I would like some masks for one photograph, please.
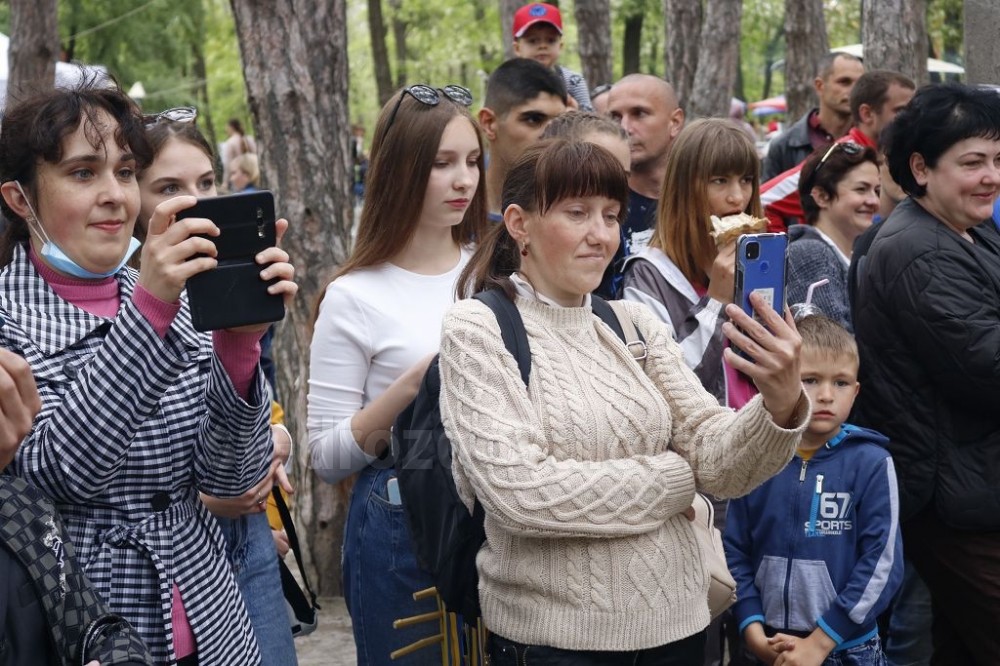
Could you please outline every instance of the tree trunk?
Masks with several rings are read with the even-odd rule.
[[[742,0],[707,0],[704,21],[701,32],[698,65],[694,79],[691,98],[686,110],[695,117],[728,116],[739,63],[740,28],[742,11]]]
[[[33,91],[53,87],[55,79],[55,64],[59,54],[58,17],[57,0],[10,0],[10,31],[7,100],[16,100]]]
[[[379,104],[380,108],[390,99],[395,89],[393,85],[386,39],[386,28],[382,10],[382,0],[368,0],[368,19]]]
[[[691,106],[691,99],[698,63],[700,39],[702,27],[702,15],[701,0],[663,0],[666,31],[665,68],[666,78],[673,86],[682,108],[688,110]]]
[[[575,16],[578,32],[578,48],[583,76],[591,87],[612,82],[612,49],[610,3],[606,0],[574,0]]]
[[[396,90],[406,85],[408,81],[407,61],[408,59],[407,34],[409,26],[403,17],[401,0],[389,0],[389,4],[392,10],[392,17],[391,22],[395,44],[396,64]]]
[[[207,67],[203,47],[203,41],[197,41],[192,44],[193,74],[197,81],[195,88],[196,97],[201,99],[199,113],[204,119],[204,123],[199,123],[199,126],[207,136],[211,146],[219,145],[213,124],[208,90]]]
[[[814,82],[820,60],[829,50],[828,40],[823,9],[823,0],[785,0],[785,32],[786,46],[785,69],[785,90],[788,122],[793,122],[818,104],[815,92]]]
[[[479,45],[479,64],[494,61],[496,53],[493,40],[483,39]],[[484,25],[486,18],[486,10],[485,5],[487,0],[473,0],[472,4],[473,8],[474,19],[477,25]]]
[[[866,70],[887,69],[902,73],[913,79],[919,86],[928,82],[927,65],[926,0],[879,0],[866,3],[862,20],[862,32]],[[994,2],[992,10],[997,11]],[[991,41],[996,39],[995,33]]]
[[[513,46],[513,21],[514,15],[518,8],[524,4],[524,0],[499,0],[499,10],[501,21],[501,43],[503,44],[504,58],[507,59],[514,57]]]
[[[261,169],[263,177],[275,193],[277,210],[291,222],[283,243],[295,266],[299,293],[277,331],[275,351],[279,392],[297,445],[294,466],[296,488],[295,511],[303,535],[307,535],[306,560],[315,568],[319,594],[341,594],[340,556],[346,505],[333,486],[323,482],[309,470],[305,410],[313,306],[335,268],[349,253],[352,205],[348,141],[348,74],[345,0],[231,0],[242,59],[249,103],[262,156]]]
[[[205,10],[204,5],[199,5],[192,16],[192,36],[190,41],[192,50],[192,71],[195,79],[194,92],[196,99],[200,99],[199,106],[199,115],[203,116],[205,122],[199,125],[208,137],[211,146],[218,145],[217,138],[212,118],[208,87],[208,76],[204,45],[207,41],[205,26]]]
[[[735,78],[732,96],[744,101],[746,101],[745,86],[742,67],[742,60],[739,51],[737,53],[737,61],[735,73]]]
[[[771,97],[771,89],[773,74],[772,67],[775,61],[778,46],[784,37],[784,17],[781,24],[776,30],[772,38],[768,43],[765,50],[765,62],[763,91],[761,96],[762,100]]]
[[[964,0],[965,56],[966,80],[970,83],[1000,83],[1000,40],[996,39],[1000,31],[1000,18],[993,0]]]
[[[635,12],[624,17],[624,31],[622,49],[622,76],[640,72],[642,30],[644,19],[644,14],[640,9]]]

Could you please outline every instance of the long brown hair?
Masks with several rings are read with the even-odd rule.
[[[707,285],[709,279],[703,267],[713,262],[717,249],[710,235],[710,215],[707,191],[709,179],[714,176],[749,175],[753,177],[753,192],[745,212],[756,217],[762,217],[760,198],[760,162],[754,145],[746,133],[729,119],[707,118],[692,122],[681,131],[670,148],[658,209],[656,227],[650,245],[663,251],[692,283]]]
[[[481,237],[486,224],[485,175],[482,138],[478,127],[466,108],[441,95],[439,103],[432,106],[420,102],[401,90],[389,100],[380,112],[373,139],[366,185],[366,194],[353,251],[347,260],[337,271],[335,278],[358,269],[383,263],[401,252],[411,240],[417,228],[431,170],[446,126],[455,117],[465,118],[475,130],[480,150],[478,159],[479,179],[476,191],[461,223],[452,228],[452,236],[457,243],[466,245]]]
[[[558,202],[571,197],[603,196],[619,202],[619,224],[626,214],[629,192],[625,171],[618,159],[605,149],[592,143],[562,139],[550,139],[537,142],[528,148],[509,171],[503,185],[501,200],[502,211],[514,203],[525,210],[543,215]],[[494,225],[480,243],[457,283],[458,297],[464,297],[485,289],[499,288],[512,297],[513,289],[508,276],[520,268],[520,253],[503,222]]]

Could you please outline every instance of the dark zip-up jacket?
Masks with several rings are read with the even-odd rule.
[[[968,242],[910,198],[900,203],[880,228],[863,265],[859,266],[854,321],[861,359],[857,422],[886,434],[899,476],[903,521],[932,506],[942,521],[957,529],[1000,530],[1000,288],[1000,233],[989,219],[967,232],[974,242]]]

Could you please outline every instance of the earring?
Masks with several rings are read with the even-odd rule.
[[[528,242],[523,240],[520,245],[520,252],[521,256],[527,256],[528,254]]]

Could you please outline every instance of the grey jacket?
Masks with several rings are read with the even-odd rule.
[[[707,296],[699,296],[678,267],[660,249],[648,247],[626,259],[623,299],[644,304],[669,326],[682,351],[685,362],[695,373],[704,387],[718,399],[721,405],[727,404],[725,379],[722,362],[722,356],[725,343],[721,326],[726,319],[720,303]]]
[[[805,160],[813,150],[809,136],[808,119],[817,109],[812,109],[797,120],[794,124],[772,140],[769,145],[767,156],[763,160],[761,183],[765,182],[796,166]]]
[[[824,315],[836,321],[853,333],[853,327],[848,289],[848,267],[839,254],[822,236],[819,231],[809,225],[797,224],[789,227],[788,234],[786,289],[786,300],[790,305],[804,302],[809,285],[825,278],[829,280],[829,284],[816,288],[812,303],[819,308]]]

